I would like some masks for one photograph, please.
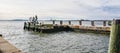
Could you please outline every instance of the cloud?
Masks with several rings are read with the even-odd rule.
[[[0,12],[1,16],[0,14],[0,20],[2,16],[3,19],[3,17],[7,19],[9,18],[20,17],[27,17],[32,16],[36,14],[39,16],[54,16],[58,17],[56,16],[60,17],[58,16],[63,17],[110,17],[119,16],[120,14],[120,7],[119,9],[120,5],[119,0],[0,0],[0,10],[1,8]]]
[[[105,6],[104,8],[103,6],[103,11],[113,14],[115,13],[116,14],[120,14],[120,6]]]
[[[81,0],[79,1],[74,2],[77,3],[81,8],[82,11],[84,9],[86,13],[84,13],[92,16],[93,15],[94,16],[101,15],[105,16],[106,13],[106,16],[109,16],[108,13],[111,14],[118,13],[119,11],[119,7],[120,7],[118,3],[117,7],[115,4],[115,6],[111,6],[112,2],[111,4],[112,0],[111,2],[107,0],[94,0],[84,1],[86,0],[82,1]]]

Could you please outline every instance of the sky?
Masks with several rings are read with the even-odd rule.
[[[37,15],[39,16],[37,17],[44,19],[44,18],[47,19],[59,19],[57,18],[61,19],[59,18],[66,19],[111,19],[116,17],[119,18],[120,14],[120,0],[0,0],[0,20],[7,19],[27,19],[32,16]]]

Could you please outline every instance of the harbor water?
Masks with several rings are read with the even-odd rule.
[[[50,34],[46,33],[38,33],[36,32],[23,30],[23,27],[24,21],[0,21],[0,34],[3,34],[3,38],[5,39],[15,46],[19,49],[24,53],[107,53],[108,49],[109,39],[109,35],[100,34],[88,33],[72,32],[65,32],[49,33]],[[96,26],[101,26],[102,23],[100,23]],[[77,24],[77,22],[73,22],[72,24]],[[88,23],[85,25],[90,25],[90,23]]]

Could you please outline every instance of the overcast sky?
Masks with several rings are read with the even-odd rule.
[[[93,17],[97,17],[95,18],[99,17],[97,18],[101,17],[105,17],[107,18],[117,16],[119,17],[120,15],[120,0],[0,0],[0,19],[6,19],[27,18],[29,17],[37,14],[39,17],[43,16],[41,17],[45,16],[58,17],[72,17],[83,18],[88,17],[86,18]]]

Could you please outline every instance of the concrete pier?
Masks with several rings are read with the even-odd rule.
[[[103,34],[110,34],[110,26],[106,26],[106,21],[105,21],[100,22],[104,24],[101,26],[97,26],[95,25],[95,21],[91,20],[90,23],[91,21],[91,26],[82,26],[82,20],[77,21],[75,22],[79,22],[79,25],[74,25],[70,23],[73,21],[69,20],[68,23],[68,25],[64,25],[62,20],[60,20],[60,24],[55,24],[55,20],[51,21],[54,23],[52,24],[35,24],[35,25],[31,22],[29,22],[26,24],[24,26],[25,29],[35,31],[42,32],[40,31],[47,33],[51,32],[52,34],[52,32],[65,31],[71,31],[84,32],[98,33]]]
[[[0,35],[0,53],[22,53],[19,49],[14,46],[4,39],[3,40],[1,33]]]
[[[73,25],[75,26],[71,26],[69,27],[73,29],[73,31],[88,33],[89,31],[89,33],[93,33],[104,34],[110,34],[110,27],[102,27],[90,26],[85,26]]]

